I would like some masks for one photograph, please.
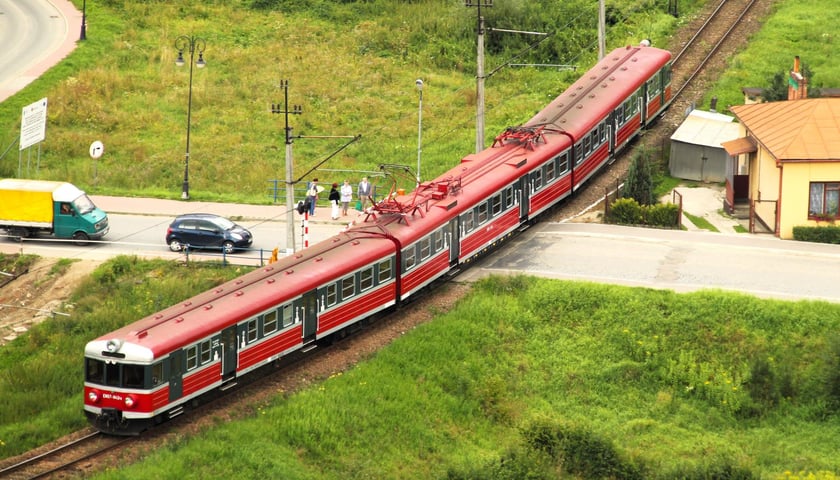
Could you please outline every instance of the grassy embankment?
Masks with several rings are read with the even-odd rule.
[[[327,161],[315,172],[305,175],[349,139],[300,138],[294,140],[295,178],[334,181],[379,171],[379,164],[417,165],[418,97],[414,79],[423,78],[422,178],[441,174],[475,149],[475,8],[444,1],[400,2],[381,0],[370,2],[255,2],[247,1],[127,2],[102,0],[87,4],[88,36],[65,61],[0,106],[1,147],[18,138],[21,108],[45,96],[49,101],[47,139],[38,150],[23,153],[22,176],[71,181],[91,193],[179,198],[183,181],[189,69],[175,67],[177,36],[194,35],[206,39],[206,68],[194,71],[192,94],[190,189],[192,199],[268,203],[270,180],[285,178],[284,116],[270,114],[270,106],[285,101],[279,80],[289,80],[289,104],[302,106],[302,115],[289,115],[293,135],[363,137]],[[502,1],[482,11],[490,26],[554,34],[544,44],[521,57],[515,56],[539,37],[500,33],[487,35],[487,73],[508,62],[565,64],[577,67],[577,71],[512,67],[499,68],[486,82],[486,146],[506,127],[524,122],[592,64],[597,56],[596,5],[586,1],[543,0],[525,5]],[[622,0],[610,6],[609,49],[650,37],[656,45],[665,45],[670,31],[687,17],[675,19],[661,8]],[[17,176],[19,164],[13,148],[0,162],[0,176]],[[88,147],[94,139],[103,141],[106,154],[96,162],[88,158]],[[679,3],[682,13],[694,9],[699,0]],[[278,5],[276,11],[250,8],[254,3]]]
[[[266,404],[254,405],[246,420],[212,426],[194,438],[173,439],[136,466],[122,465],[102,478],[198,478],[206,475],[245,478],[488,478],[556,478],[557,472],[582,478],[706,478],[715,473],[738,472],[730,478],[784,478],[784,471],[837,472],[835,439],[840,432],[837,410],[840,405],[840,306],[821,302],[782,302],[720,292],[683,293],[527,278],[488,279],[451,311],[418,328],[349,371],[334,375],[299,393],[282,393]],[[43,323],[0,351],[0,451],[4,457],[81,427],[81,353],[86,340],[234,275],[233,269],[187,268],[170,263],[121,257],[105,264],[77,291],[70,318]]]

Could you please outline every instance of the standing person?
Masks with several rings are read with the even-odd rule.
[[[372,188],[370,183],[368,181],[367,177],[363,177],[361,181],[358,186],[358,196],[361,203],[361,208],[363,212],[365,210],[368,202],[373,203],[371,197],[371,192]]]
[[[350,184],[349,180],[344,180],[344,182],[340,189],[340,196],[342,216],[346,216],[348,212],[349,205],[352,200],[352,196],[353,190]]]
[[[339,208],[340,196],[337,183],[333,183],[330,190],[328,198],[330,202],[331,208],[331,219],[336,221],[339,217]]]
[[[307,186],[306,201],[309,211],[309,216],[315,216],[315,209],[318,197],[318,178],[314,178]]]

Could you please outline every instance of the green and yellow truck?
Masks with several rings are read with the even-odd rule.
[[[105,236],[109,230],[108,218],[105,212],[98,208],[84,192],[70,183],[53,181],[18,179],[1,179],[0,184],[0,228],[6,231],[8,237],[19,242],[23,238],[42,235],[50,235],[60,239],[71,239],[81,246],[91,240],[98,240]]]

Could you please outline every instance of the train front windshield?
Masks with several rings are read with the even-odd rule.
[[[103,361],[94,359],[85,358],[85,380],[90,383],[117,388],[151,388],[155,384],[154,380],[161,378],[161,376],[151,377],[152,366],[115,363],[107,363]]]

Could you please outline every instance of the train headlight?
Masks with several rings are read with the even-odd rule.
[[[98,403],[100,398],[99,393],[94,390],[92,390],[88,392],[88,400],[92,403]]]
[[[106,350],[111,353],[114,353],[118,351],[122,345],[122,341],[119,339],[111,339],[106,342]]]
[[[135,404],[136,403],[134,398],[131,396],[126,396],[124,402],[126,407],[128,408],[132,408]]]

